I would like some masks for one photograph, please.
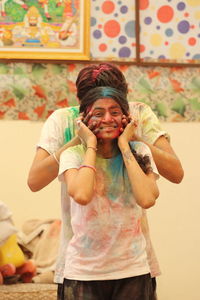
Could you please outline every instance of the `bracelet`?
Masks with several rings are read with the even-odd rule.
[[[55,153],[55,151],[52,155],[59,166],[59,161],[56,156]]]
[[[95,172],[96,172],[96,168],[94,166],[90,165],[81,165],[79,168],[79,169],[84,168],[89,168],[93,170]]]
[[[91,148],[92,149],[95,151],[97,151],[97,148],[90,146],[88,146],[87,149]]]

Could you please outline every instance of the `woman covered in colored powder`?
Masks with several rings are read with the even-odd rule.
[[[77,132],[82,144],[69,148],[62,152],[60,158],[59,179],[65,183],[70,197],[71,223],[73,234],[66,250],[64,280],[62,287],[62,300],[78,299],[103,300],[149,300],[152,296],[152,284],[146,250],[146,243],[141,227],[142,211],[154,205],[159,193],[156,181],[158,174],[151,152],[147,145],[141,142],[132,141],[134,129],[137,125],[134,121],[130,121],[124,129],[122,119],[129,116],[129,106],[125,94],[114,88],[108,87],[97,87],[88,91],[81,101],[80,110],[84,117],[80,117],[77,122]],[[96,129],[92,131],[88,128],[95,123]]]

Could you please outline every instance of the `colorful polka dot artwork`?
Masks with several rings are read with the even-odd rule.
[[[140,56],[143,61],[156,61],[163,60],[175,62],[195,62],[199,63],[200,57],[200,0],[139,0],[140,18]],[[135,23],[135,0],[116,1],[100,0],[91,0],[91,58],[99,60],[106,59],[117,60],[134,61],[136,56]]]
[[[103,59],[126,60],[133,61],[135,57],[135,2],[133,1],[112,1],[93,0],[91,3],[91,57],[94,59]]]
[[[163,60],[168,59],[166,60],[181,62],[194,62],[200,60],[200,0],[145,0],[140,0],[140,28],[141,32],[140,41],[141,44],[140,49],[140,57],[145,61],[162,59]]]

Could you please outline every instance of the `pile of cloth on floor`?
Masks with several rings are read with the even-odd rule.
[[[12,218],[12,213],[4,203],[0,201],[0,284],[11,284],[19,282],[28,283],[32,282],[41,283],[53,283],[54,273],[59,244],[59,240],[61,225],[61,221],[57,219],[48,219],[44,220],[34,219],[26,221],[23,225],[20,231],[15,228]]]

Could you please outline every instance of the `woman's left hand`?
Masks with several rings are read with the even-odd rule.
[[[128,115],[122,115],[122,125],[121,132],[123,132],[127,125],[132,121],[132,117],[130,115],[126,116]]]
[[[119,137],[118,140],[118,144],[123,141],[127,142],[128,144],[128,142],[136,140],[137,138],[136,134],[137,122],[133,120],[131,120],[131,122],[127,124],[122,133]]]

